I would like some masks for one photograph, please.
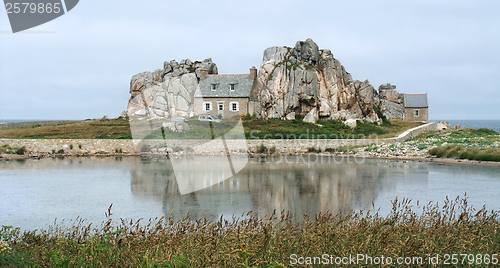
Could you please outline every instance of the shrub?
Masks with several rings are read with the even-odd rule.
[[[82,145],[80,144],[78,144],[78,148],[81,149],[82,149]]]
[[[268,152],[270,153],[268,154],[274,154],[276,151],[276,146],[273,145],[273,146],[269,148]]]
[[[386,116],[382,114],[380,106],[373,106],[374,111],[377,113],[378,117],[382,119],[382,123],[381,126],[392,126],[392,123],[388,120]]]
[[[432,155],[436,156],[438,151],[439,151],[439,148],[441,147],[435,147],[431,148],[428,152],[431,156]]]
[[[447,146],[443,146],[439,148],[436,154],[437,157],[442,158],[440,157],[445,157],[447,155],[448,151],[455,147],[455,145],[445,145]]]
[[[303,115],[299,114],[295,114],[295,120],[298,122],[302,122],[304,117]]]
[[[325,148],[324,152],[325,150],[325,152],[334,153],[336,152],[336,149],[331,147],[327,147],[329,148]]]
[[[387,132],[376,125],[376,123],[372,123],[361,121],[363,120],[357,120],[357,124],[355,128],[353,130],[354,134],[363,134],[367,135],[372,134],[386,134]]]
[[[469,149],[468,152],[467,159],[470,160],[474,160],[476,156],[479,152],[479,150],[477,149]]]
[[[115,153],[122,153],[123,152],[121,148],[115,148]]]
[[[58,154],[64,154],[64,150],[63,149],[59,149],[61,150],[57,151]]]
[[[251,115],[248,113],[244,115],[241,115],[241,119],[245,121],[251,120]]]
[[[21,146],[23,147],[18,148],[15,153],[19,155],[25,155],[23,154],[27,151],[26,150],[25,146]]]
[[[260,145],[256,147],[257,153],[266,153],[268,152],[268,148],[263,144]]]
[[[468,152],[467,150],[465,151],[460,152],[459,156],[457,157],[460,159],[468,159]]]
[[[73,144],[70,144],[69,148],[72,150],[73,148]]]
[[[309,147],[308,150],[308,152],[313,153],[319,153],[320,151],[321,150],[317,148],[313,146],[314,147]]]
[[[454,146],[456,147],[451,148],[446,152],[445,157],[450,158],[455,158],[459,157],[461,149],[462,151],[463,149],[463,148],[459,146]]]
[[[494,130],[486,128],[480,128],[475,131],[475,133],[478,135],[499,135],[497,134],[499,133]]]

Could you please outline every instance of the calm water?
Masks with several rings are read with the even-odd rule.
[[[227,218],[253,210],[257,216],[277,210],[287,210],[299,217],[306,212],[332,211],[371,208],[373,199],[376,208],[380,207],[382,215],[387,215],[396,196],[407,197],[423,202],[434,201],[442,203],[446,196],[453,198],[466,192],[472,206],[479,208],[485,203],[488,209],[500,210],[500,173],[499,168],[443,165],[432,163],[393,161],[368,159],[364,161],[351,159],[294,157],[270,159],[252,159],[242,171],[232,178],[208,188],[186,195],[180,195],[170,161],[166,159],[142,159],[138,157],[109,158],[66,158],[0,162],[0,224],[18,226],[24,229],[47,229],[57,217],[58,224],[64,219],[65,224],[79,216],[95,223],[104,222],[107,209],[113,202],[113,218],[143,218],[147,219],[171,214],[177,219],[189,212],[194,217],[218,218],[222,215]],[[210,179],[210,174],[206,174],[206,179]]]

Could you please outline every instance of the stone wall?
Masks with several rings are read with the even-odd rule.
[[[0,146],[6,145],[17,148],[24,146],[26,147],[27,151],[35,155],[40,154],[49,154],[53,152],[57,153],[61,150],[63,150],[65,154],[79,155],[92,154],[110,154],[118,152],[135,154],[135,148],[132,140],[122,140],[104,139],[100,140],[86,139],[0,139]]]
[[[423,122],[427,122],[428,120],[428,108],[405,108],[405,120],[408,121]],[[415,116],[415,110],[418,110],[419,112],[419,116]]]
[[[135,144],[133,140],[101,140],[79,139],[67,139],[63,140],[51,139],[0,139],[0,146],[7,144],[12,147],[17,147],[25,146],[28,151],[33,155],[42,154],[49,154],[53,151],[57,152],[62,149],[65,154],[80,155],[109,154],[114,154],[120,151],[125,154],[136,154],[140,148],[141,143]],[[290,154],[307,152],[308,148],[313,147],[323,150],[327,148],[336,148],[340,146],[363,145],[390,143],[398,143],[426,131],[436,131],[437,123],[429,123],[424,125],[408,130],[397,137],[384,139],[376,139],[376,137],[365,139],[278,139],[256,140],[246,140],[249,151],[254,151],[258,146],[263,145],[269,148],[276,147],[277,152]],[[144,142],[152,146],[161,145],[172,148],[176,147],[180,147],[184,150],[195,147],[201,150],[193,153],[200,154],[215,155],[224,153],[216,143],[210,143],[206,140],[146,140]],[[241,140],[226,140],[227,144],[229,148],[240,148]]]

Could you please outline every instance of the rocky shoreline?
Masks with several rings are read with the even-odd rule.
[[[493,166],[500,166],[500,162],[483,161],[462,159],[440,158],[430,155],[429,150],[436,147],[452,144],[477,150],[500,149],[500,136],[497,131],[482,135],[479,130],[461,129],[456,129],[445,131],[435,131],[436,123],[430,123],[406,131],[397,137],[384,139],[308,139],[284,140],[280,139],[272,140],[245,140],[246,147],[241,144],[242,140],[224,140],[228,148],[233,148],[230,152],[231,156],[268,157],[293,156],[312,156],[350,158],[361,159],[365,158],[433,162],[447,164]],[[69,156],[84,157],[96,156],[109,157],[120,157],[133,156],[177,158],[199,156],[225,156],[226,152],[219,141],[208,142],[204,140],[144,140],[140,142],[132,140],[76,140],[68,139],[64,140],[8,139],[0,139],[0,161],[31,159],[38,159],[50,157],[65,157]]]
[[[500,167],[500,162],[479,161],[475,160],[440,158],[421,153],[415,154],[411,153],[405,154],[389,154],[357,153],[346,153],[342,152],[330,153],[317,153],[313,152],[301,153],[275,153],[271,154],[263,153],[254,153],[250,152],[246,155],[251,158],[272,158],[290,156],[315,157],[332,157],[349,159],[350,158],[360,161],[359,159],[375,159],[394,160],[405,161],[428,162],[452,165],[462,165],[483,166]],[[149,153],[111,153],[105,154],[101,153],[97,154],[53,154],[31,155],[1,154],[0,157],[0,161],[7,161],[30,160],[28,159],[38,160],[44,158],[80,157],[134,157],[171,158],[178,158],[198,156],[206,156],[206,154],[202,154],[179,152],[169,154]],[[239,153],[235,155],[245,156],[245,153]],[[217,155],[224,156],[224,154],[219,154]]]

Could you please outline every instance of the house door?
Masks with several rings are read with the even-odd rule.
[[[222,115],[220,116],[224,117],[224,102],[217,102],[217,109],[218,115]]]

